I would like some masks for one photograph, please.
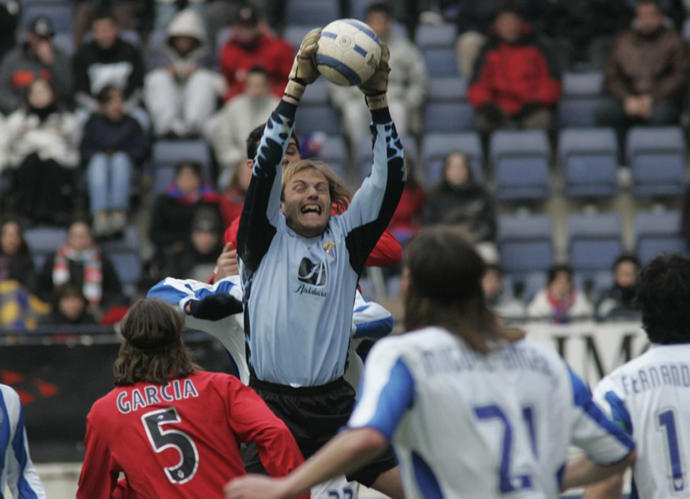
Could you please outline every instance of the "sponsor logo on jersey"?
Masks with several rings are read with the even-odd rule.
[[[315,263],[305,256],[300,263],[298,274],[298,280],[306,284],[319,287],[323,287],[326,283],[326,265],[322,262]]]

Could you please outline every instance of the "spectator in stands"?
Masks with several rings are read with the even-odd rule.
[[[187,243],[178,251],[173,252],[167,260],[163,274],[167,277],[186,278],[194,279],[202,282],[207,280],[208,276],[212,274],[216,265],[216,260],[223,248],[222,242],[223,226],[217,211],[202,206],[195,214]]]
[[[25,105],[7,118],[0,134],[0,168],[4,167],[9,178],[11,205],[32,222],[63,224],[67,222],[72,211],[76,169],[79,163],[78,145],[80,132],[77,119],[73,114],[62,110],[55,101],[55,95],[50,84],[41,78],[28,85]]]
[[[552,124],[555,106],[561,94],[562,89],[556,69],[550,60],[545,50],[537,40],[530,26],[524,22],[520,12],[512,7],[502,7],[498,13],[489,39],[483,47],[476,63],[468,93],[469,99],[476,111],[475,125],[480,132],[490,133],[497,129],[512,127],[549,130]]]
[[[402,245],[406,244],[417,232],[421,227],[421,223],[426,196],[425,190],[418,181],[415,174],[415,165],[406,153],[405,162],[407,173],[407,180],[400,200],[389,225],[389,230]]]
[[[223,218],[221,204],[225,202],[212,187],[204,182],[201,173],[201,165],[192,161],[182,161],[175,167],[175,177],[173,181],[168,187],[166,193],[159,195],[155,201],[150,222],[150,238],[156,248],[155,262],[161,271],[169,259],[165,257],[176,251],[180,251],[188,241],[195,213],[201,207],[208,207],[216,212],[227,223]]]
[[[496,215],[493,199],[486,189],[481,185],[475,182],[468,158],[465,154],[458,152],[452,152],[445,158],[441,182],[429,193],[425,204],[423,220],[425,225],[438,224],[448,224],[459,225],[468,232],[475,242],[494,242],[496,235]]]
[[[28,246],[23,236],[21,225],[18,220],[11,218],[6,218],[0,226],[0,281],[16,281],[21,284],[24,288],[32,292],[36,291],[36,273],[33,260],[30,253]]]
[[[74,326],[96,324],[96,320],[93,315],[89,312],[89,304],[80,287],[74,283],[68,282],[56,288],[54,296],[52,313],[46,315],[41,318],[41,323],[46,325],[55,326]],[[67,332],[62,330],[64,328],[59,328],[61,332]]]
[[[260,30],[256,10],[250,5],[241,7],[236,21],[233,25],[231,37],[222,48],[220,52],[220,66],[229,86],[226,99],[231,99],[243,91],[248,70],[257,65],[264,67],[269,75],[271,91],[277,98],[282,96],[292,64],[294,49],[288,42]]]
[[[38,291],[40,296],[44,301],[53,302],[56,292],[61,285],[71,283],[79,287],[89,303],[90,311],[99,317],[112,306],[117,305],[123,302],[123,295],[121,283],[115,268],[110,260],[95,243],[89,223],[86,219],[78,218],[69,225],[67,240],[57,251],[46,260],[39,276]]]
[[[569,265],[554,265],[548,270],[547,279],[547,287],[536,294],[527,307],[527,316],[532,319],[549,319],[556,323],[566,323],[572,320],[591,317],[593,310],[585,295],[575,288],[572,281],[573,271]]]
[[[497,13],[506,2],[505,0],[464,0],[460,2],[444,1],[440,3],[454,7],[458,36],[456,47],[458,58],[458,67],[462,76],[467,79],[471,78],[475,62],[482,47],[487,41],[486,33],[489,33]],[[513,3],[523,12],[525,18],[538,34],[548,26],[549,2],[542,0],[522,0]]]
[[[420,109],[424,101],[427,87],[428,75],[424,59],[420,51],[408,38],[393,31],[392,7],[387,2],[372,3],[366,10],[366,20],[378,37],[386,43],[390,51],[390,66],[389,83],[387,95],[389,108],[399,134],[404,134],[416,127],[411,126],[418,118]],[[359,146],[363,139],[369,135],[370,114],[362,97],[356,86],[342,87],[331,84],[329,87],[332,100],[342,113],[344,130],[352,145]]]
[[[50,81],[56,94],[57,100],[64,104],[71,100],[71,75],[69,61],[69,57],[52,43],[54,32],[51,19],[42,15],[32,20],[25,35],[25,40],[5,56],[0,67],[0,110],[5,113],[11,113],[21,105],[27,86],[37,79],[44,79]]]
[[[525,317],[525,307],[520,301],[514,298],[510,292],[504,289],[503,280],[503,273],[501,267],[494,263],[488,263],[485,268],[485,272],[482,281],[482,286],[487,304],[493,310],[501,317],[505,319],[519,319]]]
[[[225,92],[225,85],[222,76],[210,70],[212,59],[203,23],[196,12],[190,9],[185,9],[176,15],[167,31],[167,36],[158,59],[155,69],[146,75],[144,83],[144,101],[151,114],[153,129],[156,136],[167,136],[182,137],[199,135],[203,126],[216,109],[217,101]]]
[[[688,53],[685,42],[676,30],[664,26],[664,14],[656,0],[640,0],[636,6],[634,27],[617,38],[605,68],[605,89],[617,100],[603,105],[596,111],[597,123],[602,126],[611,126],[617,129],[621,142],[628,125],[635,124],[666,125],[678,123],[682,106],[682,100],[687,89],[689,64]]]
[[[91,25],[93,40],[80,48],[75,55],[73,61],[73,70],[77,103],[82,107],[92,112],[97,112],[99,107],[96,96],[100,90],[107,85],[112,85],[122,89],[126,100],[125,109],[131,112],[139,103],[144,74],[142,58],[138,48],[120,37],[117,21],[111,12],[103,10],[96,13],[93,18]]]
[[[636,317],[639,313],[634,303],[634,301],[637,291],[637,284],[640,266],[639,261],[634,255],[626,254],[622,254],[615,262],[613,268],[613,285],[605,294],[597,306],[597,316],[601,319],[629,318]]]
[[[247,166],[247,161],[243,158],[235,166],[230,182],[229,187],[220,194],[227,200],[227,206],[225,209],[225,217],[230,225],[241,215],[247,190],[251,181],[252,169]]]
[[[95,237],[112,235],[123,231],[127,223],[127,216],[132,179],[135,170],[147,156],[149,145],[147,136],[136,119],[124,113],[123,107],[124,99],[121,89],[107,84],[97,95],[100,106],[100,112],[93,114],[86,123],[81,144],[81,156],[86,168],[94,232]]]
[[[118,26],[124,29],[131,29],[134,25],[134,19],[138,11],[137,7],[143,6],[146,2],[140,2],[136,0],[77,0],[76,4],[74,20],[72,31],[74,38],[75,46],[80,46],[93,18],[105,4],[111,9],[113,17],[116,21]]]
[[[223,187],[227,185],[235,167],[241,160],[245,159],[246,138],[255,127],[266,122],[269,116],[277,104],[278,99],[271,94],[268,72],[260,66],[254,66],[248,72],[245,79],[244,91],[229,102],[209,120],[204,130],[205,139],[212,145],[216,159],[222,168],[219,181],[219,186]]]

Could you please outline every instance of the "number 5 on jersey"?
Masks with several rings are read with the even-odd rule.
[[[180,454],[180,460],[175,466],[164,467],[165,474],[173,484],[184,484],[193,478],[197,470],[199,458],[197,449],[191,437],[180,430],[168,429],[162,429],[163,425],[182,422],[175,407],[168,408],[149,412],[140,417],[145,429],[149,440],[155,452],[160,453],[169,448],[174,448]]]

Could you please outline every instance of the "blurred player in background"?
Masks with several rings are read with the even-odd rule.
[[[368,356],[360,398],[348,424],[349,430],[338,435],[300,468],[282,480],[250,475],[231,482],[226,488],[226,499],[292,497],[333,476],[354,471],[379,454],[391,440],[401,464],[405,495],[409,499],[450,497],[485,498],[513,497],[530,498],[558,497],[569,442],[581,446],[598,463],[620,463],[612,466],[596,465],[569,477],[567,486],[575,485],[619,471],[630,463],[634,445],[631,439],[603,415],[590,398],[585,386],[567,367],[555,351],[527,341],[516,341],[521,336],[500,327],[497,317],[486,307],[481,285],[484,266],[481,258],[459,229],[440,226],[421,230],[407,247],[403,275],[406,328],[412,332],[378,341]]]
[[[268,473],[274,476],[283,476],[302,462],[302,457],[293,437],[284,423],[277,418],[257,395],[233,376],[202,371],[191,362],[190,355],[180,338],[185,319],[166,303],[156,299],[143,299],[134,304],[122,321],[121,330],[125,340],[114,366],[116,388],[95,402],[87,418],[86,453],[79,481],[78,499],[109,498],[117,488],[124,489],[124,497],[221,497],[223,484],[230,478],[246,474],[239,451],[239,441],[254,441]],[[123,472],[127,481],[118,486],[118,474]]]
[[[649,499],[690,497],[690,478],[688,474],[690,461],[690,259],[679,255],[658,256],[644,268],[640,277],[637,300],[641,312],[643,328],[653,346],[649,351],[618,368],[601,380],[595,391],[595,399],[622,428],[633,436],[639,445],[639,456],[633,468],[633,496]],[[623,475],[618,475],[605,482],[589,487],[584,495],[585,499],[621,498]]]
[[[1,453],[0,458],[0,498],[4,491],[8,489],[13,499],[24,499],[45,498],[45,493],[42,484],[30,457],[26,433],[24,426],[23,410],[19,396],[13,388],[0,383],[0,449]]]
[[[357,282],[369,255],[387,226],[399,200],[405,177],[402,147],[389,113],[386,101],[388,49],[383,45],[381,63],[372,78],[360,86],[371,111],[374,137],[372,171],[342,214],[331,216],[332,204],[348,205],[332,170],[320,161],[304,160],[282,167],[285,151],[289,146],[296,111],[306,86],[319,76],[313,58],[320,32],[317,28],[306,35],[295,61],[284,96],[264,128],[241,218],[237,240],[245,307],[245,329],[250,350],[250,384],[292,431],[304,455],[311,455],[330,439],[347,420],[354,405],[355,391],[343,377],[346,368]],[[402,496],[395,459],[390,451],[370,466],[349,478],[395,497]],[[323,496],[341,493],[337,490],[325,490]]]

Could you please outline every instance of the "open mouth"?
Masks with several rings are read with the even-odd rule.
[[[320,206],[316,204],[305,204],[301,209],[301,213],[304,214],[314,213],[315,214],[320,215],[322,210]]]

